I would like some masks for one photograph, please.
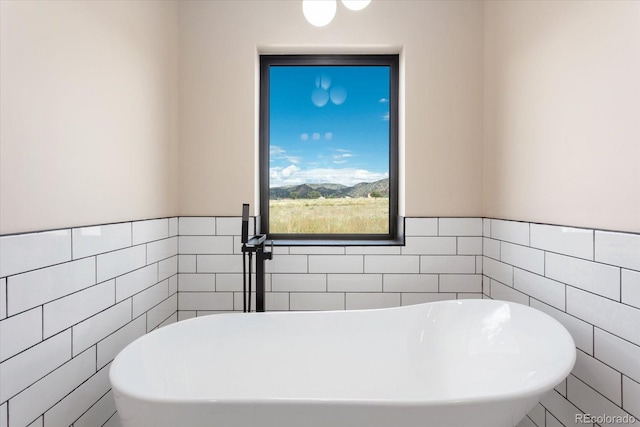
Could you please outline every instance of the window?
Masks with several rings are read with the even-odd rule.
[[[303,242],[313,241],[344,242],[350,241],[398,244],[401,230],[398,212],[398,55],[261,55],[260,116],[260,228],[270,239]]]

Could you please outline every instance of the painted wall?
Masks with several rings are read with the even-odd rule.
[[[635,1],[608,2],[542,1],[487,1],[485,5],[485,87],[484,216],[627,231],[640,231],[640,3]]]
[[[23,2],[1,1],[0,9],[0,234],[176,215],[177,169],[177,5],[172,2]]]
[[[257,197],[256,184],[257,107],[256,102],[258,53],[363,52],[401,53],[403,84],[408,89],[404,94],[400,140],[404,148],[405,161],[403,165],[405,196],[401,201],[401,212],[408,216],[477,216],[481,215],[482,122],[483,6],[481,2],[415,1],[377,1],[361,12],[351,12],[339,4],[335,20],[325,28],[316,28],[307,23],[302,14],[301,1],[246,1],[180,2],[180,215],[237,215],[243,202],[255,203]]]

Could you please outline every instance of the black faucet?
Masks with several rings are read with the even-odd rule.
[[[271,242],[271,251],[265,251],[266,234],[257,234],[251,237],[248,236],[249,224],[249,204],[243,204],[242,217],[242,231],[241,238],[243,258],[243,312],[251,312],[251,277],[252,259],[254,252],[256,255],[256,312],[265,312],[265,273],[264,264],[265,260],[271,260],[273,253],[273,242]],[[248,255],[249,261],[249,270],[247,275],[247,271],[245,257]],[[248,290],[247,287],[247,278],[248,276]]]

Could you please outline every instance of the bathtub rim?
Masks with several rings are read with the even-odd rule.
[[[329,402],[333,405],[356,406],[366,407],[372,405],[390,407],[404,407],[427,406],[435,404],[446,406],[498,403],[508,401],[518,401],[539,396],[560,384],[572,371],[576,361],[577,353],[574,339],[564,326],[555,318],[540,310],[520,303],[496,299],[457,299],[430,302],[405,306],[369,309],[309,311],[279,311],[259,313],[254,312],[250,313],[234,312],[214,314],[218,316],[250,315],[254,316],[311,315],[319,315],[331,313],[389,311],[405,309],[409,307],[470,302],[475,305],[481,301],[505,303],[509,305],[522,307],[526,310],[530,310],[549,320],[560,329],[571,349],[571,361],[564,366],[559,380],[551,386],[547,383],[516,392],[507,392],[490,394],[485,396],[474,396],[463,398],[447,399],[435,398],[421,399],[329,398],[265,397],[257,399],[237,398],[203,398],[157,397],[149,396],[145,393],[127,391],[121,392],[118,383],[121,378],[116,378],[114,372],[121,361],[120,355],[135,345],[140,345],[149,339],[154,339],[157,334],[164,330],[182,327],[192,322],[204,322],[211,315],[189,318],[150,332],[138,338],[122,349],[114,359],[109,368],[109,379],[115,397],[125,396],[147,403],[197,404],[210,403],[221,405],[259,405],[266,404],[321,405]]]

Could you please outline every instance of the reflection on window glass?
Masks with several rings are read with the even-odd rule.
[[[269,232],[288,234],[389,234],[389,208],[390,127],[389,122],[390,66],[282,66],[270,66],[269,88]]]

